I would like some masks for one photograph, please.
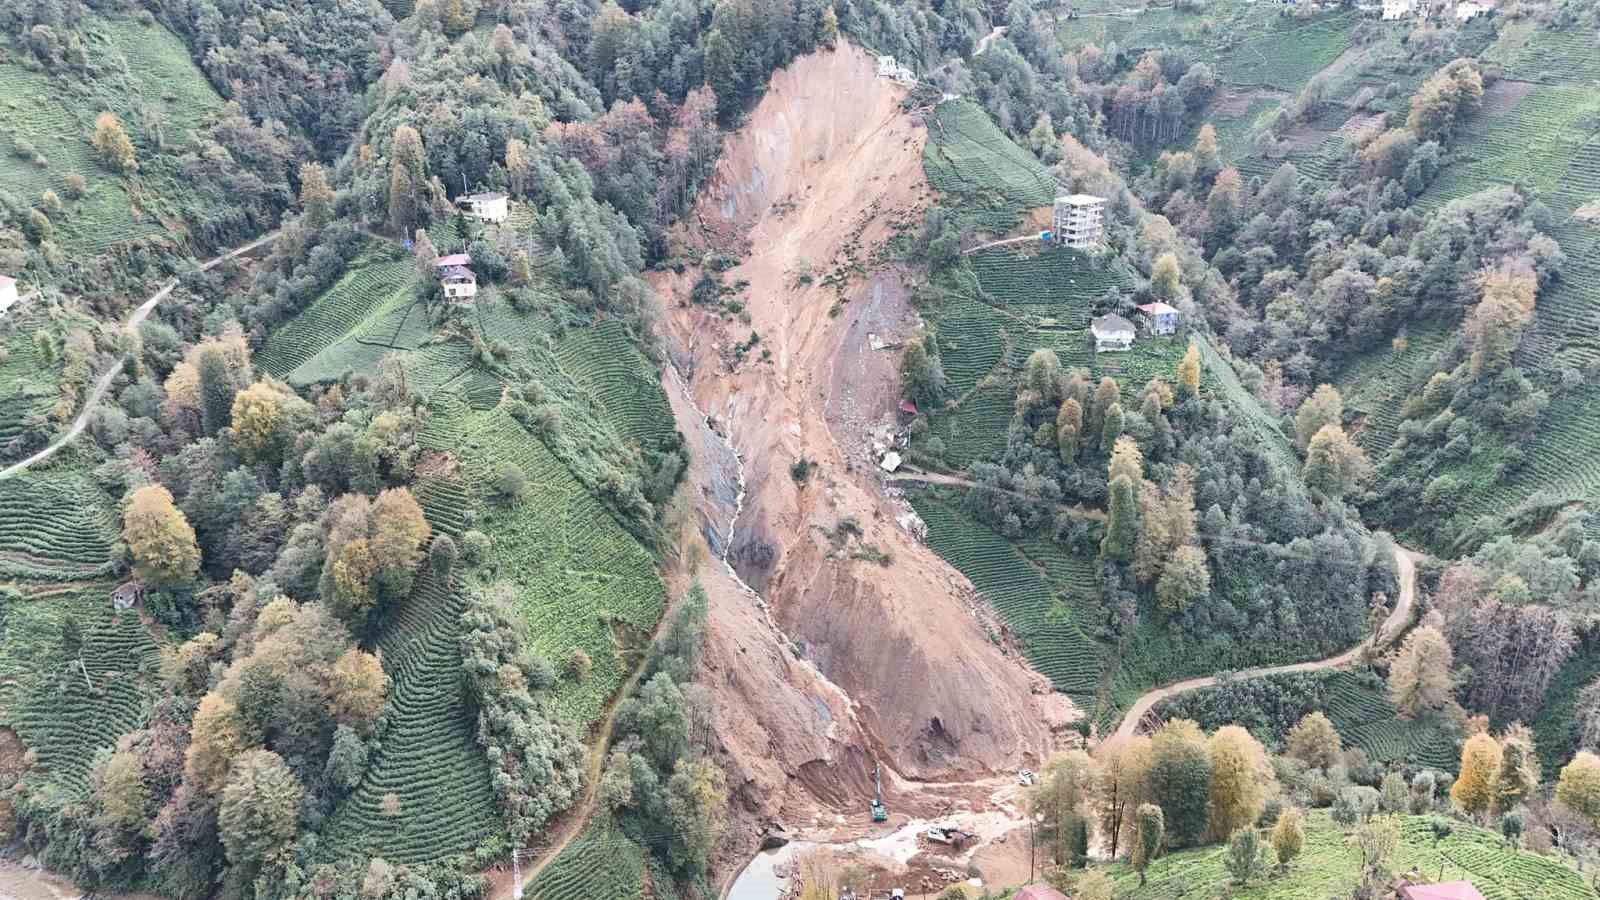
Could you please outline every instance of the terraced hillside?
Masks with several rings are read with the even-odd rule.
[[[131,239],[183,233],[182,223],[205,218],[224,198],[202,196],[174,165],[147,165],[138,173],[123,177],[107,171],[96,158],[89,142],[95,116],[107,109],[117,114],[137,146],[179,149],[188,144],[190,132],[220,114],[224,103],[193,63],[183,42],[157,24],[143,24],[133,19],[95,15],[83,24],[87,51],[97,62],[109,63],[117,74],[88,85],[69,83],[70,76],[51,77],[10,62],[0,63],[0,168],[0,201],[17,210],[37,206],[44,191],[52,190],[65,201],[65,213],[56,217],[57,240],[66,250],[95,253]],[[67,175],[81,175],[86,183],[81,197],[74,199],[68,188]]]
[[[111,747],[122,734],[140,727],[146,719],[157,680],[158,654],[155,643],[136,612],[114,612],[109,601],[109,583],[73,587],[68,592],[4,603],[4,640],[0,642],[0,724],[12,728],[38,759],[23,780],[31,802],[51,805],[83,798],[90,788],[89,777],[96,751]]]
[[[958,210],[958,219],[968,228],[1000,235],[1008,234],[1029,211],[1050,205],[1057,193],[1055,181],[1032,154],[1014,144],[999,130],[980,107],[970,101],[958,100],[939,104],[928,117],[928,138],[924,147],[924,168],[929,183],[952,209]]]
[[[385,354],[396,349],[417,349],[430,335],[425,312],[414,300],[415,265],[401,253],[389,252],[375,243],[366,256],[351,265],[344,276],[289,323],[276,331],[256,359],[264,370],[297,386],[336,379],[348,371],[369,370]]]
[[[1260,877],[1247,887],[1234,887],[1224,865],[1225,848],[1213,847],[1184,851],[1161,858],[1149,867],[1147,884],[1140,886],[1138,875],[1125,862],[1109,866],[1118,899],[1147,900],[1215,895],[1252,900],[1299,900],[1310,897],[1347,896],[1359,878],[1361,856],[1346,831],[1331,821],[1326,811],[1316,810],[1307,817],[1305,846],[1286,874]],[[1415,870],[1431,879],[1468,880],[1489,900],[1585,900],[1598,896],[1582,874],[1558,860],[1509,847],[1499,833],[1454,821],[1451,836],[1435,841],[1429,816],[1407,816],[1400,819],[1401,840],[1392,863],[1397,872]]]
[[[14,459],[24,455],[30,443],[42,443],[54,422],[62,419],[60,379],[65,367],[60,349],[64,334],[75,327],[88,327],[88,320],[64,312],[52,302],[32,300],[7,312],[0,320],[0,459]]]
[[[39,471],[28,471],[0,481],[0,579],[27,582],[78,581],[109,577],[120,567],[112,548],[119,538],[117,520],[110,498],[83,471],[76,471],[66,461]]]

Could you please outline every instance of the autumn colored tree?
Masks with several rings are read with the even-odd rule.
[[[1212,770],[1208,744],[1203,733],[1195,722],[1185,719],[1167,721],[1151,738],[1152,761],[1149,778],[1150,797],[1162,808],[1169,846],[1177,848],[1199,845],[1206,834],[1209,820],[1210,785]]]
[[[375,575],[378,589],[391,599],[409,593],[415,571],[424,554],[431,530],[420,506],[406,487],[383,490],[373,503],[371,510],[371,549],[376,561]]]
[[[1496,812],[1504,814],[1537,791],[1540,780],[1539,766],[1532,730],[1520,723],[1512,723],[1500,737],[1501,757],[1495,778],[1495,797],[1493,807]]]
[[[1088,408],[1085,433],[1092,436],[1098,436],[1103,433],[1106,413],[1111,406],[1120,404],[1121,398],[1120,385],[1112,378],[1104,375],[1094,390],[1093,401]]]
[[[195,533],[183,513],[175,507],[171,493],[163,486],[155,484],[135,489],[125,500],[122,538],[132,556],[135,576],[156,586],[178,584],[192,579],[199,569],[200,555]]]
[[[1339,498],[1350,492],[1372,475],[1372,467],[1361,447],[1348,437],[1341,426],[1329,424],[1322,427],[1312,438],[1307,448],[1306,462],[1303,469],[1303,476],[1308,486],[1330,497]]]
[[[1486,273],[1480,278],[1481,298],[1463,324],[1463,333],[1470,349],[1469,370],[1473,376],[1497,372],[1509,365],[1523,330],[1533,319],[1537,289],[1537,278],[1531,270],[1515,270],[1497,269]]]
[[[1141,886],[1145,884],[1146,872],[1149,865],[1159,854],[1165,841],[1165,827],[1163,810],[1159,805],[1152,803],[1143,803],[1137,809],[1135,815],[1136,841],[1133,843],[1130,862],[1139,874]]]
[[[321,229],[331,218],[335,201],[335,193],[328,180],[324,168],[317,162],[302,163],[299,174],[301,185],[299,198],[305,224],[311,229]]]
[[[1460,772],[1450,791],[1451,797],[1457,807],[1467,814],[1477,817],[1487,813],[1493,806],[1496,796],[1496,778],[1501,762],[1502,752],[1499,743],[1490,735],[1481,732],[1470,737],[1463,745],[1461,752]]]
[[[506,143],[505,166],[510,179],[512,196],[519,198],[524,197],[531,186],[533,165],[526,142],[518,138],[509,138]]]
[[[1175,253],[1167,252],[1158,257],[1152,266],[1151,275],[1151,291],[1160,299],[1170,303],[1178,298],[1181,286],[1181,268]]]
[[[1474,60],[1457,58],[1424,82],[1412,97],[1407,126],[1423,140],[1443,141],[1449,137],[1459,123],[1476,111],[1481,104],[1484,89],[1481,74]]]
[[[218,833],[231,863],[235,865],[258,865],[285,850],[294,842],[298,828],[298,815],[303,789],[280,755],[267,750],[253,750],[240,756],[230,767],[218,812]]]
[[[202,697],[192,720],[190,743],[185,754],[185,779],[206,793],[214,794],[221,790],[233,758],[248,745],[245,733],[245,723],[239,714],[237,706],[214,691]]]
[[[1264,748],[1248,731],[1236,725],[1229,725],[1218,729],[1209,739],[1208,748],[1211,769],[1210,790],[1210,825],[1212,836],[1219,840],[1241,829],[1251,830],[1264,807],[1266,792],[1273,782],[1273,775]]]
[[[1201,361],[1198,345],[1190,344],[1184,356],[1177,367],[1176,373],[1179,395],[1186,399],[1198,396],[1201,376]]]
[[[1053,855],[1063,866],[1080,855],[1074,844],[1074,837],[1081,823],[1086,821],[1085,810],[1097,780],[1092,759],[1080,749],[1056,755],[1048,761],[1038,783],[1028,794],[1028,810],[1041,821],[1041,839],[1053,848]]]
[[[1193,155],[1196,162],[1198,174],[1205,178],[1210,178],[1216,175],[1222,168],[1219,145],[1215,128],[1209,121],[1201,126],[1197,134],[1193,150]]]
[[[391,141],[388,210],[389,224],[394,231],[402,235],[409,234],[425,222],[427,185],[426,161],[420,134],[410,125],[401,125],[396,128]]]
[[[1071,464],[1077,455],[1083,430],[1083,412],[1081,404],[1076,400],[1069,397],[1062,402],[1059,408],[1056,421],[1056,435],[1058,452],[1063,463]]]
[[[1336,425],[1342,427],[1344,408],[1342,397],[1338,390],[1327,384],[1321,384],[1303,401],[1295,416],[1295,435],[1297,444],[1303,451],[1308,447],[1313,437],[1326,425]]]
[[[350,726],[362,735],[368,735],[382,710],[389,680],[376,656],[351,647],[338,658],[331,670],[329,713],[338,724]]]
[[[1122,436],[1113,446],[1108,466],[1108,482],[1120,477],[1127,477],[1132,484],[1137,485],[1143,481],[1143,455],[1134,439],[1128,436]]]
[[[1304,814],[1299,808],[1290,806],[1283,809],[1280,813],[1271,834],[1271,842],[1280,872],[1286,872],[1291,862],[1303,849],[1305,839]]]
[[[1600,757],[1586,750],[1580,752],[1561,770],[1555,793],[1557,800],[1566,807],[1584,818],[1592,825],[1600,828]]]
[[[1162,609],[1173,615],[1182,611],[1195,601],[1208,595],[1210,588],[1210,575],[1203,550],[1194,546],[1183,546],[1174,551],[1157,582],[1156,591],[1158,603]]]
[[[114,113],[107,111],[96,117],[92,139],[92,143],[103,165],[112,171],[120,174],[127,175],[137,171],[139,167],[134,147],[119,119]]]
[[[144,825],[147,817],[146,805],[149,801],[149,792],[144,781],[144,765],[138,753],[120,750],[110,755],[95,773],[96,789],[95,795],[99,803],[100,811],[97,817],[101,824],[120,829],[135,829]]]
[[[1148,797],[1147,780],[1151,759],[1150,741],[1147,736],[1136,735],[1129,737],[1113,737],[1101,743],[1094,751],[1095,777],[1093,802],[1100,832],[1108,843],[1110,855],[1116,857],[1122,843],[1133,843],[1134,812]]]
[[[284,395],[281,390],[266,382],[257,382],[234,396],[231,411],[235,443],[246,462],[270,461],[277,458],[282,437]]]
[[[1413,630],[1407,637],[1390,669],[1389,678],[1390,697],[1402,717],[1410,718],[1426,711],[1442,709],[1449,701],[1451,696],[1453,655],[1448,642],[1437,628],[1424,625]]]
[[[1320,711],[1313,711],[1305,716],[1290,729],[1285,739],[1285,751],[1287,755],[1304,763],[1309,767],[1327,772],[1341,760],[1342,740],[1331,720]]]

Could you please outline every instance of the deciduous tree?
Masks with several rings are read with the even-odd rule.
[[[299,199],[305,223],[309,228],[319,229],[326,225],[332,216],[335,194],[327,179],[326,172],[320,164],[315,162],[303,163],[300,169],[301,186]]]
[[[1496,795],[1496,778],[1500,765],[1502,753],[1500,745],[1489,734],[1480,732],[1469,738],[1464,744],[1461,751],[1460,772],[1450,791],[1451,797],[1458,808],[1471,816],[1481,816],[1492,808]]]
[[[1327,772],[1340,762],[1342,750],[1342,740],[1331,720],[1320,711],[1314,711],[1304,716],[1287,734],[1285,740],[1285,751],[1287,755],[1304,763],[1309,767]]]
[[[1133,844],[1134,812],[1148,797],[1147,781],[1151,758],[1150,741],[1147,736],[1137,735],[1129,737],[1111,737],[1094,750],[1095,776],[1093,804],[1097,813],[1099,830],[1109,844],[1110,855],[1115,858],[1124,842]]]
[[[1580,751],[1561,771],[1555,793],[1557,799],[1566,807],[1584,818],[1592,825],[1600,828],[1600,757],[1588,751]]]
[[[128,495],[124,505],[123,540],[132,556],[135,575],[145,581],[158,585],[168,585],[186,582],[198,572],[200,555],[194,530],[182,512],[175,507],[172,495],[164,486],[154,484],[139,488]]]
[[[1145,884],[1146,871],[1150,863],[1159,855],[1165,840],[1164,812],[1159,805],[1152,803],[1142,803],[1136,810],[1135,819],[1136,839],[1132,846],[1131,863],[1139,874],[1141,886]]]
[[[376,656],[351,647],[338,658],[331,670],[329,712],[336,722],[353,728],[361,735],[370,734],[372,726],[382,711],[389,680]]]
[[[1442,709],[1450,699],[1453,657],[1450,646],[1438,629],[1431,626],[1420,626],[1409,634],[1390,669],[1389,684],[1391,699],[1402,716],[1409,718],[1426,711]]]
[[[1508,366],[1523,330],[1533,319],[1538,280],[1530,269],[1496,269],[1485,273],[1480,280],[1482,297],[1463,324],[1463,332],[1471,351],[1469,371],[1475,376],[1497,372]]]
[[[1291,862],[1302,850],[1305,838],[1304,817],[1303,813],[1299,808],[1290,806],[1283,809],[1280,813],[1272,831],[1271,840],[1272,846],[1280,871],[1287,871]]]
[[[197,708],[192,722],[190,743],[185,755],[185,778],[207,794],[214,794],[222,789],[230,764],[235,756],[246,747],[245,725],[235,705],[222,697],[220,693],[214,691],[204,695]]]
[[[1500,739],[1501,756],[1495,779],[1495,796],[1493,808],[1497,812],[1504,814],[1537,791],[1540,779],[1538,762],[1532,730],[1520,723],[1514,723],[1505,730]]]
[[[298,814],[303,791],[298,781],[278,754],[265,750],[254,750],[244,754],[234,761],[228,773],[218,814],[218,833],[232,864],[255,865],[270,859],[293,844],[298,828]]]
[[[1177,367],[1176,372],[1179,394],[1186,399],[1198,396],[1201,374],[1201,359],[1197,345],[1191,343]]]
[[[114,113],[107,111],[101,113],[95,120],[92,141],[103,165],[116,173],[126,175],[137,171],[139,167],[134,147],[119,119]]]
[[[1303,450],[1308,447],[1313,437],[1324,427],[1328,425],[1342,426],[1344,407],[1342,397],[1338,390],[1327,384],[1322,384],[1303,401],[1295,416],[1295,432],[1297,445]]]
[[[1236,725],[1228,725],[1218,729],[1209,739],[1208,748],[1211,769],[1210,790],[1210,826],[1212,834],[1219,840],[1241,829],[1253,831],[1254,824],[1263,809],[1266,793],[1274,779],[1263,747],[1248,731]]]
[[[1175,719],[1165,723],[1152,737],[1152,762],[1149,780],[1151,798],[1162,808],[1169,846],[1177,848],[1199,845],[1206,834],[1209,816],[1211,762],[1204,734],[1193,720]]]
[[[1162,609],[1170,613],[1177,613],[1187,608],[1189,604],[1208,595],[1210,587],[1209,569],[1203,552],[1199,547],[1186,546],[1176,549],[1163,571],[1156,588],[1157,600]]]
[[[1071,464],[1077,455],[1083,428],[1083,411],[1078,401],[1069,397],[1062,402],[1058,411],[1056,423],[1056,432],[1058,452],[1063,463]]]
[[[1138,532],[1138,508],[1133,482],[1125,475],[1119,475],[1111,480],[1109,487],[1110,494],[1106,527],[1101,544],[1101,555],[1114,561],[1125,562],[1130,560]]]

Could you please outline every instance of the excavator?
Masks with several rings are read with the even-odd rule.
[[[879,764],[875,761],[874,771],[875,789],[874,799],[871,804],[871,821],[876,822],[885,822],[888,817],[887,809],[882,802],[880,768]]]

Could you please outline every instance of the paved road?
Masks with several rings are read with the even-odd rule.
[[[1410,625],[1415,593],[1415,564],[1422,554],[1396,545],[1394,555],[1400,582],[1400,596],[1393,610],[1380,628],[1377,643],[1382,644],[1395,640]],[[1129,707],[1113,736],[1121,738],[1131,737],[1154,706],[1162,700],[1190,690],[1214,685],[1218,679],[1213,676],[1186,680],[1147,692]],[[1314,671],[1343,667],[1356,661],[1367,642],[1363,642],[1335,656],[1325,659],[1272,667],[1264,667],[1240,671],[1231,676],[1234,680],[1289,673]]]
[[[109,388],[116,375],[126,363],[126,356],[120,358],[96,380],[94,387],[83,402],[81,411],[67,432],[55,442],[31,456],[0,471],[0,479],[9,478],[51,457],[81,434],[93,409]],[[174,277],[165,282],[161,288],[135,309],[124,326],[125,332],[132,333],[145,321],[156,306],[168,297],[178,284],[178,278]],[[254,250],[276,239],[279,233],[275,231],[201,264],[200,270],[207,271],[226,261]]]

